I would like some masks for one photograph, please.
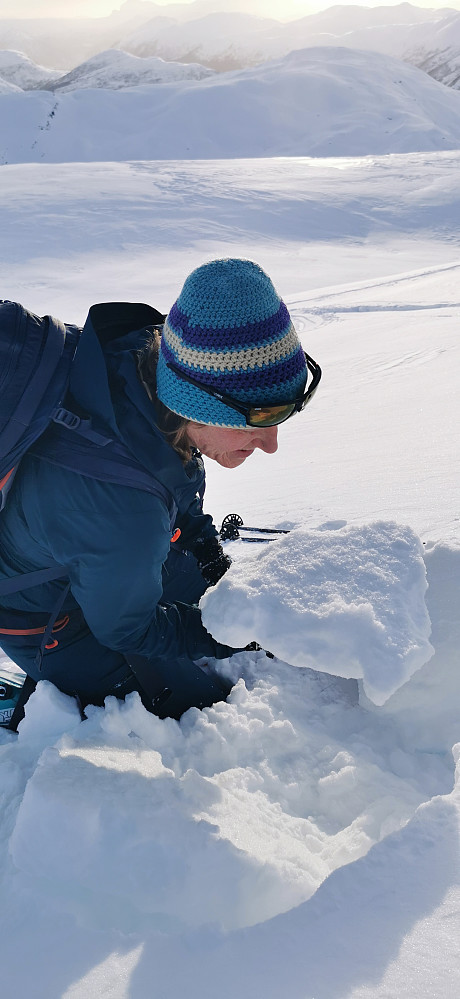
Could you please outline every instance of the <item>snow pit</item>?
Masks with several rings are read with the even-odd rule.
[[[29,702],[16,746],[25,762],[25,787],[8,843],[16,894],[33,889],[38,898],[45,894],[49,910],[68,914],[90,929],[130,932],[142,927],[174,934],[208,925],[230,931],[263,922],[308,900],[333,870],[364,855],[374,843],[404,825],[427,795],[427,784],[440,788],[439,765],[420,753],[420,776],[412,764],[412,754],[401,751],[402,760],[393,773],[386,760],[389,744],[394,751],[394,730],[381,733],[378,718],[357,708],[356,684],[271,661],[261,652],[236,655],[242,675],[228,701],[200,712],[192,708],[179,723],[148,715],[137,695],[130,695],[124,703],[108,697],[105,709],[88,709],[89,719],[80,725],[72,716],[73,701],[43,681]]]
[[[205,594],[200,604],[206,628],[220,641],[237,648],[255,641],[285,662],[343,677],[362,679],[365,694],[374,704],[381,705],[432,657],[433,649],[429,642],[431,626],[424,599],[427,586],[422,544],[412,530],[393,523],[380,522],[365,526],[325,527],[312,531],[300,527],[281,539],[265,545],[254,558],[253,546],[233,542],[234,564],[216,586]]]

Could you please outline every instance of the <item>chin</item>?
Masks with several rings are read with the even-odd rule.
[[[249,453],[244,455],[240,453],[236,453],[234,454],[222,455],[216,458],[216,459],[220,465],[226,468],[233,468],[237,467],[243,463],[249,455]]]

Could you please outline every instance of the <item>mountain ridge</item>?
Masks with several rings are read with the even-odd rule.
[[[45,85],[41,89],[61,93],[69,92],[77,89],[104,88],[119,90],[139,86],[158,84],[179,80],[200,80],[214,75],[214,71],[198,64],[169,62],[157,56],[148,57],[144,59],[121,50],[109,49],[89,59],[70,72]]]

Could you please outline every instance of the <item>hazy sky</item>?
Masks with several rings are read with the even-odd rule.
[[[43,17],[50,16],[57,17],[104,16],[119,8],[124,0],[0,0],[0,17]],[[299,17],[312,12],[332,6],[338,0],[286,0],[267,0],[263,5],[263,12],[268,16],[282,16],[286,14],[288,6],[291,11],[298,9]],[[460,8],[460,0],[415,0],[415,5],[439,9],[450,7]],[[368,0],[361,5],[368,6],[388,5],[398,3],[401,0]],[[160,4],[166,4],[172,0],[155,0]],[[185,3],[193,0],[180,0]],[[352,3],[360,0],[348,0]]]

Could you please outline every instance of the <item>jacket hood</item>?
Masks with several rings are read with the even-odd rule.
[[[141,464],[172,492],[180,510],[188,505],[195,494],[204,487],[204,466],[201,458],[195,457],[185,466],[178,455],[166,441],[157,427],[155,409],[138,375],[137,361],[138,353],[146,344],[152,333],[152,328],[162,321],[162,315],[148,306],[125,303],[92,306],[85,324],[72,368],[69,387],[74,400],[83,411],[102,423],[125,444]]]

